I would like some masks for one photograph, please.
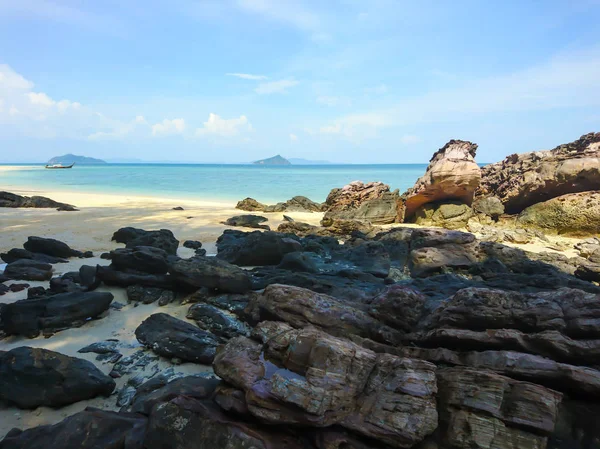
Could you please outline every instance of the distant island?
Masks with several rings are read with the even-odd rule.
[[[260,165],[291,165],[291,162],[279,155],[269,158],[260,160],[253,162],[253,164]]]
[[[49,165],[58,164],[68,165],[74,163],[82,165],[101,164],[106,164],[107,162],[103,160],[89,157],[76,155],[72,154],[65,154],[65,155],[53,157],[47,162]]]

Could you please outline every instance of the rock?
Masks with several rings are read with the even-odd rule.
[[[507,230],[503,231],[503,240],[513,243],[520,244],[526,244],[531,242],[532,238],[530,234],[527,230],[521,229],[514,230]]]
[[[174,289],[175,287],[174,282],[175,280],[173,276],[167,275],[160,275],[146,274],[138,272],[121,272],[109,267],[98,265],[97,268],[97,278],[107,285],[114,285],[122,287],[127,287],[133,285],[139,285],[147,287],[154,287],[164,289]]]
[[[582,265],[577,268],[575,272],[575,276],[583,280],[593,282],[600,282],[600,263],[590,263],[588,264]]]
[[[59,211],[78,211],[80,210],[75,207],[70,205],[65,204],[60,206],[55,210]]]
[[[31,259],[20,259],[16,261],[8,264],[3,273],[10,278],[17,280],[44,281],[50,280],[52,276],[52,265],[43,262],[39,262]]]
[[[285,222],[290,222],[290,223],[295,221],[292,217],[285,215],[283,215],[283,218]]]
[[[390,191],[389,186],[379,182],[372,182],[365,184],[359,181],[355,181],[341,188],[333,189],[329,194],[325,203],[325,213],[323,225],[331,220],[337,219],[366,221],[375,224],[387,224],[402,221],[402,207],[398,191]]]
[[[59,208],[67,210],[76,210],[74,206],[63,203],[57,202],[45,197],[37,196],[30,197],[18,195],[0,190],[0,207],[7,207],[16,208],[20,207],[29,208]]]
[[[481,178],[481,171],[475,160],[477,145],[468,141],[456,140],[451,140],[433,155],[425,174],[417,181],[413,187],[403,194],[405,201],[405,218],[410,218],[414,215],[418,208],[428,203],[445,202],[455,200],[468,206],[472,204],[475,191],[479,185]]]
[[[146,369],[150,363],[158,360],[158,357],[150,355],[144,350],[139,350],[130,355],[131,356],[124,357],[117,361],[109,374],[110,377],[115,378],[120,378],[125,375],[133,373],[136,371],[141,370],[145,373],[147,373]],[[151,371],[149,378],[156,374],[159,366],[155,365],[149,371]]]
[[[66,259],[47,255],[46,254],[36,253],[23,249],[19,248],[14,248],[5,253],[0,254],[0,258],[7,263],[11,263],[21,259],[27,259],[34,260],[39,262],[52,264],[57,263],[65,263],[69,262]]]
[[[583,400],[573,400],[568,398],[564,398],[560,406],[555,430],[548,440],[548,449],[584,449],[592,447],[600,440],[600,406],[596,403]]]
[[[97,266],[82,265],[79,270],[80,284],[88,290],[86,291],[92,291],[99,287],[101,282],[97,275]]]
[[[78,349],[78,353],[90,353],[90,352],[98,354],[109,354],[118,352],[117,346],[119,342],[115,340],[108,340],[104,341],[93,343],[79,350]]]
[[[12,292],[19,292],[24,290],[28,288],[29,286],[29,284],[25,283],[14,283],[9,286],[9,290]]]
[[[200,241],[190,240],[185,240],[183,244],[184,247],[196,250],[202,248],[202,244]]]
[[[184,299],[183,304],[202,302],[230,312],[239,317],[244,315],[244,311],[248,304],[250,298],[252,294],[248,295],[244,294],[216,294],[208,289],[203,288],[195,292]]]
[[[302,196],[296,196],[287,201],[270,206],[259,202],[252,198],[247,198],[237,203],[236,208],[241,210],[255,212],[319,212],[323,210],[323,206],[320,204],[312,201],[306,197]]]
[[[411,332],[416,326],[426,312],[425,305],[428,299],[415,289],[410,288],[399,285],[393,285],[388,287],[378,295],[373,298],[370,302],[369,314],[383,323],[398,330],[406,332]]]
[[[203,364],[208,364],[212,363],[219,342],[213,334],[204,331],[186,322],[162,313],[152,315],[141,323],[134,333],[139,341],[159,355],[169,358],[177,357],[184,361]]]
[[[318,235],[343,236],[350,236],[354,234],[359,233],[364,236],[369,237],[373,236],[382,228],[375,227],[369,222],[353,219],[342,219],[338,218],[324,217],[321,223],[326,227],[325,232],[319,232]]]
[[[256,215],[239,215],[230,218],[221,224],[232,226],[254,228],[270,230],[270,226],[260,224],[269,220],[264,217]]]
[[[504,214],[505,211],[504,206],[499,198],[494,196],[490,196],[488,197],[484,197],[478,198],[473,201],[472,207],[475,212],[491,217],[493,220],[497,221],[500,216]]]
[[[16,405],[20,408],[31,409],[42,405],[54,407],[58,407],[93,398],[100,395],[108,397],[115,388],[115,382],[100,371],[90,362],[40,348],[18,347],[0,355],[0,398]]]
[[[58,240],[39,237],[28,237],[28,241],[23,245],[26,250],[35,253],[40,253],[59,258],[79,257],[83,254],[79,251],[71,249],[67,244]]]
[[[244,323],[238,320],[234,314],[220,309],[212,305],[208,304],[199,303],[191,306],[186,315],[187,318],[195,321],[200,328],[217,336],[225,338],[230,338],[241,335],[245,336],[249,336],[250,332],[250,328]]]
[[[127,287],[127,296],[129,301],[136,302],[141,302],[145,304],[150,304],[158,301],[160,307],[169,304],[174,300],[175,296],[174,292],[170,290],[160,289],[161,288],[146,287],[139,285],[132,285]]]
[[[183,207],[179,206],[175,207],[173,207],[172,210],[179,211],[181,211],[185,210]]]
[[[409,235],[410,241],[410,245],[412,249],[416,249],[426,247],[432,247],[450,244],[465,245],[476,242],[476,238],[473,234],[459,231],[450,231],[439,229],[416,229]]]
[[[255,449],[304,449],[297,436],[284,433],[280,429],[262,428],[250,422],[239,421],[224,414],[215,403],[209,400],[200,400],[183,396],[178,396],[168,402],[159,405],[153,408],[149,418],[149,426],[143,446],[146,449],[193,449],[200,448]]]
[[[284,255],[291,252],[302,250],[302,245],[297,241],[285,235],[274,232],[263,232],[257,231],[246,233],[241,231],[227,230],[217,239],[217,247],[218,251],[217,258],[236,265],[245,266],[276,265],[280,263]]]
[[[582,235],[597,234],[600,229],[600,190],[568,194],[556,197],[552,199],[529,206],[518,215],[517,224],[524,227],[541,229],[547,232],[555,232],[559,234],[576,235]]]
[[[210,257],[205,257],[197,256],[190,259],[180,260],[172,264],[169,269],[178,284],[193,289],[197,289],[201,287],[205,287],[223,292],[236,293],[244,293],[251,290],[252,286],[248,273],[240,268],[225,261]]]
[[[253,331],[260,344],[241,336],[231,340],[217,353],[214,364],[215,373],[231,385],[244,391],[248,409],[252,415],[268,423],[281,425],[292,424],[322,427],[338,424],[355,432],[395,447],[413,447],[436,429],[438,418],[434,396],[437,391],[434,365],[418,360],[403,358],[388,354],[376,354],[349,341],[331,336],[314,328],[295,330],[284,323],[264,322]]]
[[[163,250],[170,255],[176,255],[179,242],[170,230],[164,229],[151,231],[147,231],[139,228],[126,227],[120,229],[113,234],[112,240],[113,240],[119,243],[125,243],[127,248],[134,248],[140,246],[148,246],[158,248]]]
[[[28,289],[27,294],[27,299],[31,299],[43,296],[47,295],[46,294],[46,290],[43,286],[39,286],[37,287],[32,287]]]
[[[317,264],[315,261],[315,256],[310,253],[300,252],[292,252],[284,255],[278,266],[279,269],[301,272],[314,273],[318,273],[319,269]]]
[[[7,335],[22,335],[32,338],[38,335],[40,331],[52,332],[75,326],[81,325],[91,318],[95,318],[108,309],[113,297],[112,293],[100,292],[77,292],[57,294],[52,296],[18,301],[3,306],[2,313],[2,325]]]
[[[560,145],[552,150],[510,155],[501,162],[485,166],[482,170],[482,180],[481,185],[476,194],[478,198],[493,195],[497,197],[502,201],[507,213],[516,215],[528,207],[566,194],[596,190],[600,184],[600,133],[590,133],[571,143]]]
[[[151,274],[165,274],[168,270],[168,254],[162,249],[149,246],[138,246],[131,248],[119,248],[111,252],[112,267],[118,270],[124,271],[129,270],[134,270]]]
[[[410,272],[413,277],[424,277],[436,273],[451,270],[467,270],[473,266],[478,261],[478,257],[475,246],[466,244],[464,245],[451,243],[432,247],[424,247],[411,250],[409,264]]]
[[[261,203],[256,200],[252,198],[246,198],[238,202],[235,208],[246,211],[257,211],[264,212],[267,206],[265,204]]]
[[[312,325],[334,336],[344,337],[355,335],[381,342],[393,344],[400,341],[401,334],[393,329],[383,324],[365,312],[328,295],[320,294],[307,289],[286,285],[273,284],[266,287],[262,295],[258,295],[251,299],[246,311],[252,318],[255,323],[265,320],[277,320],[286,322],[295,328],[302,328]]]
[[[118,413],[96,409],[89,407],[82,411],[66,418],[58,424],[38,426],[22,431],[15,429],[11,430],[0,444],[3,449],[32,449],[36,448],[59,449],[141,449],[141,444],[146,428],[147,417],[136,414]]]
[[[87,288],[81,285],[80,284],[80,277],[78,272],[68,272],[59,277],[55,277],[50,280],[50,291],[54,294],[59,293],[76,292],[80,292],[87,291]]]
[[[469,219],[473,216],[473,211],[468,205],[458,202],[449,202],[447,203],[427,203],[417,208],[414,213],[413,221],[422,226],[437,226],[449,229],[458,229],[466,227]]]

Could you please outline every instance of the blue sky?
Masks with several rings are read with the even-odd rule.
[[[0,162],[43,161],[57,154],[69,152],[108,159],[129,158],[207,162],[246,162],[280,153],[285,156],[355,163],[426,163],[434,152],[452,137],[479,143],[478,162],[493,162],[513,153],[550,148],[600,128],[600,0],[438,1],[366,0],[291,1],[285,0],[174,0],[168,1],[0,0]]]

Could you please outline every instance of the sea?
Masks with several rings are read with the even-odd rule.
[[[273,203],[287,200],[296,195],[302,195],[318,202],[324,201],[331,189],[343,186],[353,181],[382,181],[393,189],[399,189],[401,193],[413,185],[424,173],[428,164],[361,165],[305,165],[273,166],[209,164],[128,164],[76,165],[71,169],[48,170],[42,165],[24,165],[9,164],[15,169],[5,170],[0,167],[0,190],[13,190],[66,191],[108,194],[123,194],[204,201],[237,201],[250,196],[263,203]]]

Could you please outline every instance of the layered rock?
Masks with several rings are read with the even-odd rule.
[[[249,233],[231,230],[227,230],[217,239],[218,258],[233,264],[245,266],[276,265],[280,263],[284,255],[291,252],[302,250],[302,245],[296,240],[287,235],[268,231],[264,232],[256,231]]]
[[[44,349],[25,347],[18,347],[0,355],[0,398],[25,409],[35,408],[41,405],[56,407],[62,406],[98,396],[109,396],[115,388],[115,382],[99,370],[90,362]]]
[[[2,191],[0,193],[0,207],[21,208],[55,208],[62,211],[76,211],[77,209],[73,206],[69,204],[57,202],[46,197],[38,196],[27,197],[8,192]]]
[[[252,287],[250,278],[246,272],[238,267],[227,262],[213,257],[206,257],[196,256],[193,258],[180,260],[170,265],[169,270],[176,282],[180,288],[195,289],[202,287],[213,289],[223,292],[238,293],[243,293],[249,291]]]
[[[323,226],[330,226],[334,219],[367,221],[373,224],[387,224],[402,221],[403,216],[402,207],[398,191],[391,191],[388,185],[378,182],[363,183],[358,180],[343,187],[331,190],[325,203],[325,214],[322,222]]]
[[[468,141],[452,140],[434,154],[424,176],[418,179],[414,186],[402,195],[405,201],[405,218],[412,218],[418,208],[428,203],[435,203],[451,201],[458,201],[470,206],[473,201],[473,197],[481,179],[481,171],[475,160],[477,145]]]
[[[517,224],[524,227],[541,229],[547,232],[554,232],[559,234],[582,235],[596,234],[600,232],[600,190],[568,194],[529,206],[518,215]]]
[[[323,205],[315,202],[304,196],[296,196],[285,202],[281,202],[274,205],[265,205],[252,198],[247,198],[237,203],[236,208],[241,210],[253,212],[319,212],[323,210]]]
[[[497,196],[502,202],[508,214],[518,214],[531,205],[567,194],[588,191],[597,190],[600,183],[600,133],[590,133],[573,142],[558,146],[552,150],[510,155],[501,162],[485,166],[482,170],[482,182],[476,193],[477,197]]]
[[[454,201],[446,203],[428,203],[421,206],[415,210],[413,221],[417,224],[424,226],[437,226],[449,229],[456,229],[465,228],[469,220],[473,215],[473,211],[468,205]]]

